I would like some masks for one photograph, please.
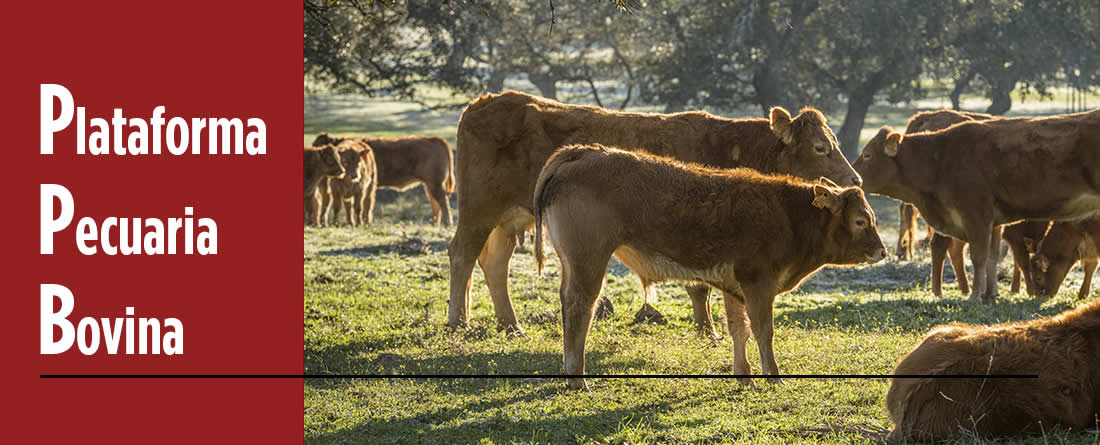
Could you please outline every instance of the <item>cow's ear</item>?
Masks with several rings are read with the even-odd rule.
[[[839,186],[827,177],[821,176],[817,181],[827,186],[835,188],[839,188]]]
[[[791,127],[792,120],[788,111],[781,107],[773,107],[770,111],[770,127],[774,134],[785,144],[791,144],[793,140],[792,128]]]
[[[833,188],[819,184],[813,185],[814,198],[812,203],[815,207],[827,209],[835,214],[839,214],[843,207],[843,198]]]
[[[891,157],[896,156],[900,145],[902,140],[902,134],[892,131],[886,136],[886,139],[884,145],[884,153]]]
[[[1041,273],[1047,273],[1049,266],[1049,259],[1044,255],[1037,255],[1035,258],[1036,263],[1040,268]]]

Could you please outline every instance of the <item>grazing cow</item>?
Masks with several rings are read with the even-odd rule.
[[[651,295],[654,282],[674,280],[706,283],[722,291],[730,335],[734,342],[734,374],[751,374],[745,349],[750,327],[757,342],[764,375],[779,375],[772,348],[773,321],[772,310],[775,297],[796,287],[807,277],[826,264],[853,264],[883,260],[887,253],[878,235],[872,210],[858,187],[839,188],[828,181],[813,183],[789,176],[765,175],[749,168],[715,169],[640,152],[631,152],[596,145],[564,147],[551,156],[538,178],[534,194],[536,263],[540,272],[543,266],[541,221],[545,223],[562,265],[561,299],[564,334],[564,366],[566,374],[584,374],[584,346],[612,254],[640,277],[643,295]],[[570,381],[572,387],[585,387],[582,377]]]
[[[1052,221],[1023,221],[1004,228],[1002,238],[1009,246],[1014,259],[1013,274],[1011,285],[1011,292],[1016,293],[1020,291],[1021,276],[1029,295],[1036,295],[1033,289],[1034,284],[1030,266],[1030,259],[1040,241],[1045,237]]]
[[[460,217],[449,251],[451,268],[450,272],[449,327],[467,326],[469,317],[471,275],[475,262],[482,267],[500,327],[508,331],[522,333],[507,292],[508,263],[517,243],[517,237],[534,224],[532,197],[536,179],[547,159],[557,149],[568,144],[597,143],[642,151],[717,167],[749,167],[765,173],[783,173],[806,178],[826,177],[844,185],[858,185],[861,181],[839,149],[837,142],[822,113],[808,107],[793,119],[787,111],[778,107],[771,109],[770,119],[726,119],[702,111],[671,114],[647,114],[616,112],[597,107],[569,105],[513,91],[483,96],[471,102],[463,113],[458,126],[457,168]],[[714,336],[706,285],[688,287],[699,331]]]
[[[1100,214],[1095,214],[1077,221],[1062,221],[1054,223],[1044,237],[1038,244],[1030,265],[1033,284],[1029,289],[1032,295],[1049,298],[1056,294],[1070,269],[1080,260],[1085,274],[1077,298],[1082,299],[1087,298],[1091,288],[1091,280],[1100,260],[1095,242],[1100,239]]]
[[[1002,436],[1025,433],[1044,433],[1059,425],[1078,431],[1096,427],[1100,396],[1100,298],[1055,316],[1029,321],[989,326],[953,324],[933,328],[915,349],[900,359],[894,371],[896,375],[1038,375],[1038,378],[894,378],[886,395],[887,408],[894,425],[890,440],[950,440],[965,431],[982,436]]]
[[[329,182],[329,187],[321,186],[323,215],[327,215],[331,204],[335,204],[332,217],[333,225],[337,224],[340,209],[344,209],[348,226],[368,225],[372,222],[372,213],[377,185],[377,171],[372,149],[365,142],[350,140],[342,142],[337,148],[346,174],[342,177],[322,180]],[[330,193],[325,193],[328,189]]]
[[[992,303],[997,295],[996,268],[1002,225],[1026,219],[1047,219],[1058,220],[1080,218],[1100,208],[1100,110],[1090,112],[1029,119],[1001,119],[963,122],[939,131],[918,133],[905,136],[886,126],[867,144],[854,165],[865,179],[865,190],[913,203],[928,222],[940,232],[969,242],[975,273],[971,301]]]
[[[450,194],[454,193],[455,179],[453,173],[452,152],[448,143],[440,137],[412,136],[400,138],[352,138],[334,137],[322,132],[316,138],[313,145],[338,144],[347,140],[358,140],[369,145],[373,153],[376,164],[378,187],[404,191],[423,182],[426,194],[432,206],[432,217],[434,224],[451,225],[452,219],[449,204]]]
[[[330,144],[319,147],[304,147],[304,210],[306,223],[315,226],[321,226],[324,220],[322,216],[321,195],[318,190],[325,177],[340,177],[345,173],[335,147]],[[323,184],[327,187],[327,181]]]
[[[978,113],[944,109],[940,110],[920,112],[913,115],[908,121],[905,133],[910,134],[921,132],[941,130],[959,122],[994,119],[993,115]],[[914,249],[918,243],[916,239],[916,221],[919,211],[912,204],[901,202],[899,206],[900,225],[896,253],[900,259],[912,260]],[[956,264],[954,259],[957,255],[961,259],[963,245],[958,245],[957,250],[951,250],[952,265],[956,272],[956,276],[961,276],[960,288],[965,288],[965,273],[959,274],[960,270],[965,271],[965,267]],[[935,233],[929,225],[925,241],[930,245]],[[954,247],[948,240],[939,240],[936,244],[946,247]],[[944,252],[940,252],[941,261],[939,269],[942,276],[942,260]],[[934,289],[938,287],[933,277],[933,283]],[[963,291],[964,295],[969,292]]]

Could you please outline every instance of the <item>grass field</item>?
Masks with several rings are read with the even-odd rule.
[[[307,380],[305,388],[305,427],[307,443],[878,443],[890,426],[884,404],[887,380],[788,380],[777,386],[760,381],[748,388],[730,380],[590,380],[591,392],[570,391],[562,380],[534,379],[421,380]],[[426,226],[431,207],[420,190],[401,194],[389,191],[381,194],[375,224],[368,228],[305,229],[305,373],[310,374],[557,374],[561,372],[561,337],[558,263],[552,248],[543,277],[536,277],[529,240],[511,262],[510,293],[527,337],[510,338],[496,331],[491,303],[480,271],[474,273],[471,328],[457,331],[446,328],[449,261],[445,251],[453,230]],[[777,298],[775,348],[780,370],[788,374],[888,374],[897,358],[913,347],[930,327],[947,322],[993,323],[1047,316],[1074,307],[1082,273],[1075,269],[1054,299],[1040,302],[1023,295],[1012,295],[1002,279],[1000,301],[993,306],[971,305],[958,291],[948,266],[945,298],[933,298],[927,284],[930,267],[926,250],[913,261],[887,260],[873,265],[824,269],[797,290]],[[587,361],[589,373],[719,374],[732,372],[732,343],[726,338],[716,342],[698,337],[692,329],[690,302],[680,284],[660,284],[656,306],[667,317],[667,324],[634,324],[633,315],[641,301],[636,278],[623,265],[612,262],[605,292],[615,303],[616,315],[596,323],[588,340]],[[307,99],[305,142],[318,131],[363,134],[427,133],[452,138],[458,113],[418,112],[411,105],[338,98]],[[1001,443],[1097,443],[1097,435],[1055,429],[1040,435]],[[893,200],[872,198],[884,241],[891,247],[896,239],[897,213]],[[894,124],[902,123],[913,109],[889,109],[875,115]],[[721,304],[715,295],[712,305],[716,322],[722,324]],[[755,346],[750,343],[748,360],[760,371]],[[1006,277],[1012,264],[1009,257],[1000,265]],[[958,443],[972,443],[980,439],[966,435]]]

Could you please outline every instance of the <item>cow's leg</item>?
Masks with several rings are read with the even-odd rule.
[[[500,226],[496,226],[488,237],[488,241],[478,258],[478,262],[484,273],[486,281],[493,303],[499,328],[507,332],[521,335],[524,333],[517,320],[508,294],[507,283],[510,257],[512,257],[516,244],[516,234]]]
[[[1088,297],[1091,291],[1091,281],[1094,273],[1097,267],[1100,262],[1100,258],[1093,257],[1091,258],[1086,258],[1081,261],[1082,266],[1084,270],[1084,276],[1082,284],[1078,294],[1078,299],[1084,299]]]
[[[968,281],[965,265],[965,259],[964,250],[967,243],[961,240],[953,238],[949,238],[948,253],[956,279],[961,295],[966,295],[970,293],[970,287]]]
[[[355,195],[354,201],[354,220],[356,225],[365,225],[365,222],[363,218],[363,211],[364,201],[365,195],[361,192]]]
[[[453,328],[468,326],[470,309],[470,297],[471,275],[480,253],[485,245],[493,226],[484,224],[477,220],[472,219],[473,215],[465,217],[464,224],[460,223],[448,248],[448,252],[450,263],[450,291],[448,317],[447,325]]]
[[[990,297],[985,294],[989,289],[989,262],[994,258],[996,258],[995,254],[991,256],[991,247],[992,243],[990,237],[992,230],[991,225],[978,226],[967,231],[970,239],[970,253],[974,271],[973,290],[971,294],[970,301],[976,303],[982,303]],[[995,282],[995,275],[992,277]]]
[[[315,218],[319,204],[316,188],[306,186],[304,194],[304,210],[305,224],[312,226],[317,226]]]
[[[775,295],[774,291],[775,287],[774,283],[767,285],[757,283],[748,287],[742,284],[743,296],[752,331],[758,347],[761,362],[762,374],[767,375],[779,375],[779,370],[774,357],[772,341],[773,337],[773,304]],[[778,382],[774,379],[770,379],[771,383]]]
[[[744,303],[739,297],[727,292],[723,292],[723,302],[729,334],[734,344],[734,363],[733,374],[738,375],[752,375],[752,369],[747,357],[747,343],[750,333],[750,322]],[[737,380],[742,384],[751,384],[752,380],[748,378],[741,378]]]
[[[429,188],[429,184],[426,180],[423,184],[423,188],[426,196],[431,205],[432,210],[431,217],[432,224],[439,225],[440,222],[439,219],[440,210],[437,202],[434,198]]]
[[[947,253],[951,243],[951,238],[938,234],[934,234],[930,240],[931,260],[931,285],[933,294],[938,297],[942,297],[942,278],[943,268]]]
[[[356,226],[356,216],[357,214],[354,208],[354,200],[343,199],[343,204],[346,215],[346,219],[348,226],[352,227]]]
[[[563,356],[564,372],[569,375],[585,375],[585,366],[584,353],[586,340],[594,315],[596,302],[601,293],[610,253],[584,253],[587,257],[558,251],[562,262],[562,281],[560,292],[562,307],[563,339],[564,352]],[[589,389],[583,378],[571,378],[569,382],[570,387],[578,389]]]
[[[710,285],[699,283],[685,285],[685,288],[692,302],[694,323],[698,334],[711,339],[717,339],[718,336],[715,330],[710,308],[709,301]]]
[[[450,226],[452,221],[449,205],[449,196],[446,192],[442,184],[437,182],[425,182],[425,186],[430,200],[433,206],[433,220],[437,225]]]
[[[1020,291],[1021,273],[1022,269],[1021,269],[1014,260],[1013,267],[1013,272],[1010,286],[1010,290],[1014,295]]]
[[[331,190],[327,179],[322,181],[322,182],[318,189],[320,204],[319,203],[318,225],[324,227],[328,222],[328,217],[333,198]]]
[[[364,224],[368,225],[373,223],[373,211],[375,202],[377,187],[377,181],[372,181],[367,191],[363,200],[363,209],[362,216]]]
[[[998,276],[998,268],[1001,250],[1001,243],[1003,226],[998,225],[993,227],[990,238],[989,254],[987,264],[987,273],[986,292],[983,299],[984,303],[994,303],[999,293]]]
[[[899,204],[899,231],[896,249],[896,253],[899,259],[907,260],[911,260],[914,252],[915,236],[916,231],[914,210],[911,205],[903,202]]]

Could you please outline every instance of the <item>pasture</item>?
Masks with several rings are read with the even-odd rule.
[[[729,379],[590,379],[591,392],[570,391],[563,380],[532,378],[526,379],[312,379],[305,382],[305,436],[309,443],[879,443],[890,427],[884,404],[887,379],[790,379],[776,386],[760,380],[749,388]],[[536,277],[530,236],[511,261],[510,293],[526,337],[510,338],[496,330],[492,307],[480,270],[475,269],[470,329],[457,331],[446,328],[448,283],[447,245],[454,230],[427,225],[430,207],[422,191],[380,191],[372,227],[305,228],[305,374],[559,374],[562,364],[558,261],[551,247],[544,276]],[[929,251],[920,249],[912,262],[890,258],[869,266],[823,269],[795,291],[777,298],[775,308],[775,352],[782,374],[888,374],[899,357],[915,346],[930,327],[948,322],[999,323],[1056,314],[1080,304],[1075,297],[1083,274],[1075,268],[1054,298],[1043,302],[1008,290],[1012,258],[1002,259],[999,302],[991,306],[970,304],[958,291],[950,267],[945,267],[945,297],[936,299],[928,288]],[[733,351],[724,329],[720,297],[712,294],[712,313],[723,338],[717,341],[701,338],[693,330],[690,301],[680,284],[659,284],[655,307],[665,315],[666,324],[634,323],[634,312],[642,305],[638,281],[625,267],[613,260],[604,292],[615,303],[616,315],[594,323],[587,347],[588,371],[594,374],[723,374],[732,372]],[[306,144],[319,132],[383,135],[421,134],[443,136],[453,144],[458,112],[422,112],[407,104],[374,102],[344,97],[306,98]],[[890,199],[871,197],[884,243],[892,249],[897,235],[897,205]],[[1056,429],[1041,435],[997,443],[1098,443],[1098,433],[1072,433]],[[865,133],[886,122],[900,129],[914,108],[874,106]],[[759,361],[754,341],[749,344],[749,361],[759,373]],[[960,443],[971,443],[979,439],[965,434]]]

